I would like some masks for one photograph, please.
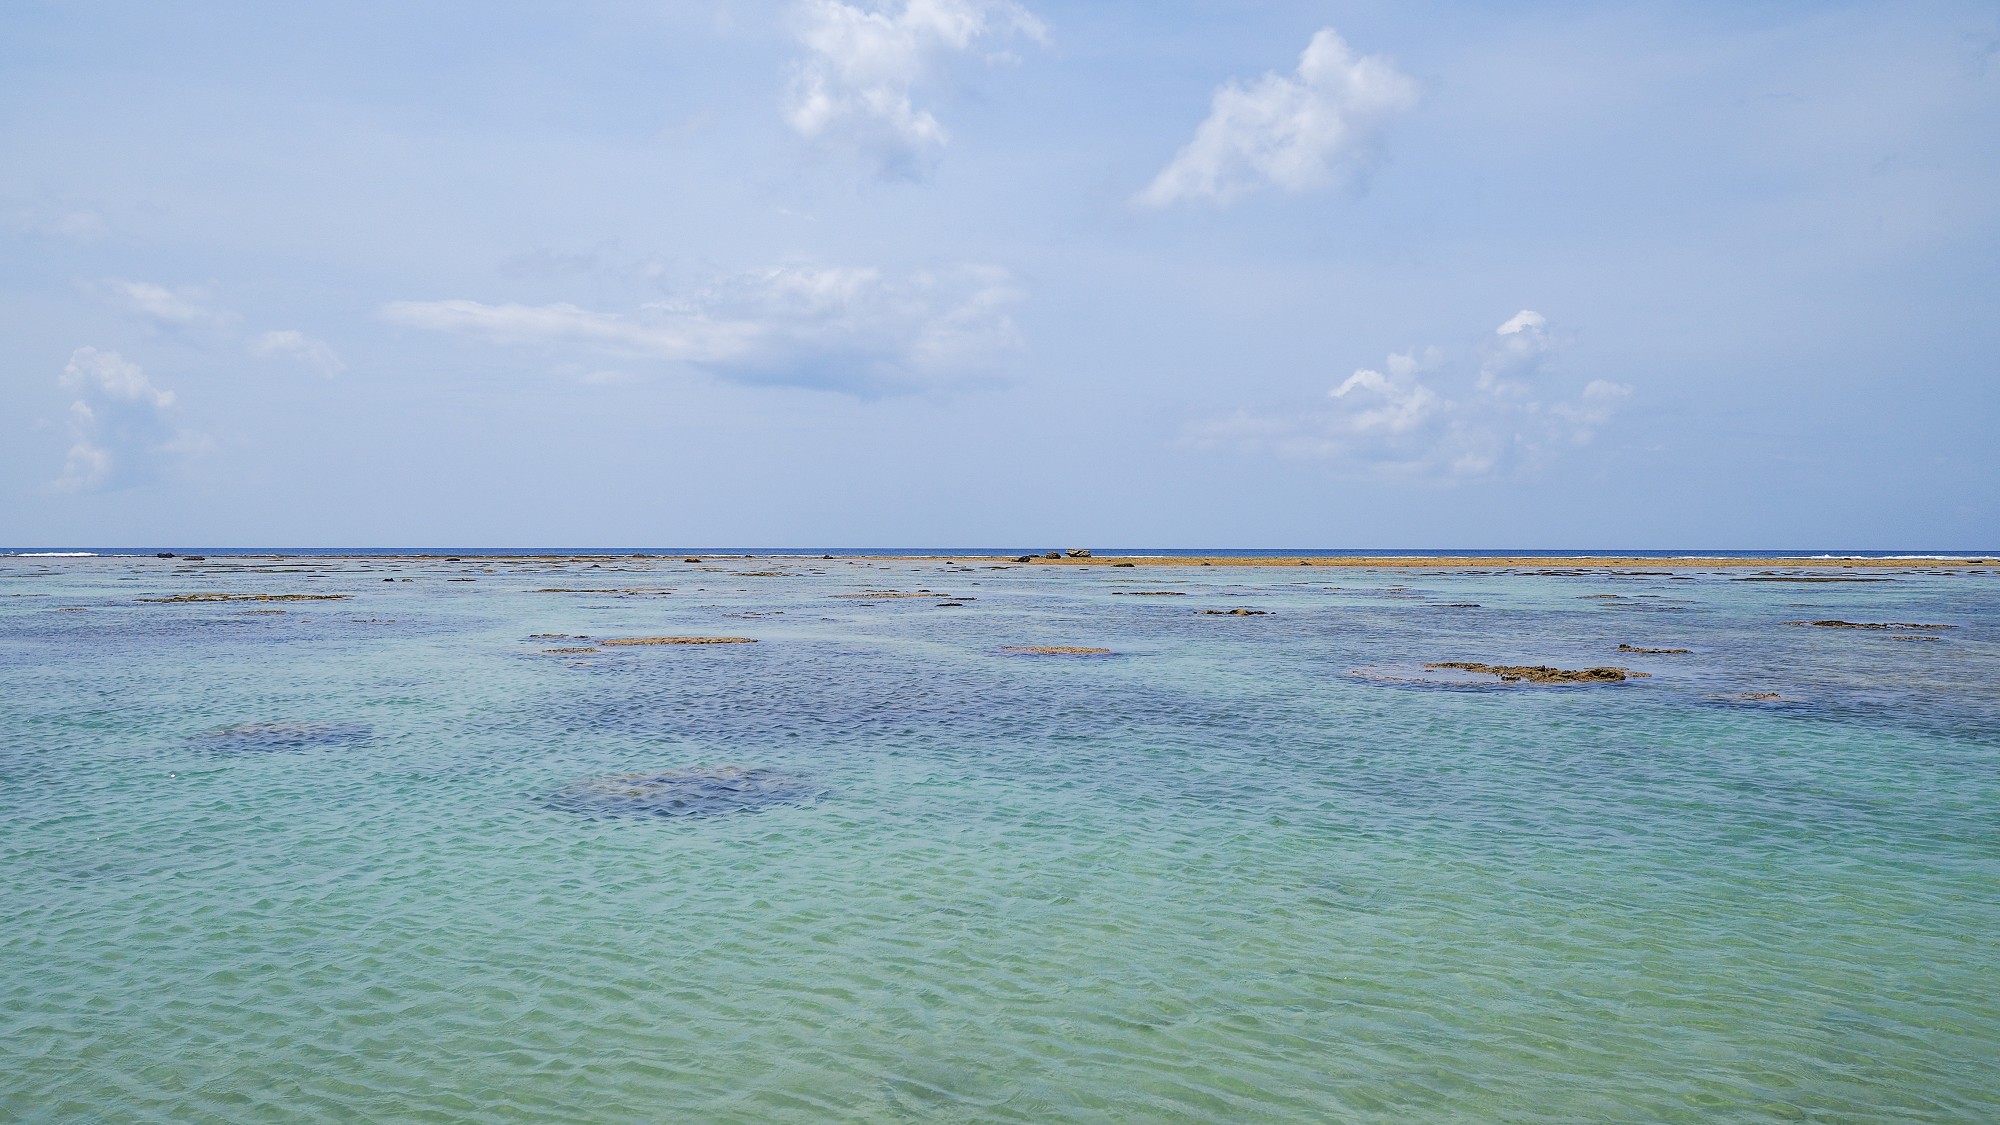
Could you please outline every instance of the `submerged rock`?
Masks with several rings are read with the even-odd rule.
[[[1621,643],[1618,647],[1618,651],[1638,654],[1659,655],[1682,654],[1690,654],[1691,650],[1683,648],[1654,648],[1634,646],[1629,644]]]
[[[1209,609],[1199,611],[1203,615],[1232,616],[1245,616],[1268,615],[1270,611],[1242,608],[1234,608],[1229,610]]]
[[[1103,648],[1070,646],[1005,646],[1000,651],[1011,654],[1030,655],[1112,655],[1112,650]]]
[[[803,779],[760,768],[717,766],[585,778],[545,798],[545,807],[592,817],[627,817],[694,818],[809,803],[827,795],[828,790]]]
[[[305,749],[317,747],[354,744],[366,741],[372,736],[371,728],[364,724],[347,722],[256,722],[235,725],[201,733],[192,738],[196,744],[212,750],[250,753]]]
[[[1436,662],[1423,665],[1428,670],[1446,669],[1495,675],[1503,682],[1525,682],[1543,684],[1595,683],[1621,682],[1629,678],[1649,678],[1649,673],[1633,672],[1620,666],[1603,666],[1577,670],[1562,669],[1549,666],[1506,666],[1472,662]]]

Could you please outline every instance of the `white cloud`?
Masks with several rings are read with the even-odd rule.
[[[53,483],[58,490],[76,492],[136,483],[146,478],[161,457],[194,451],[205,443],[201,437],[173,427],[171,416],[176,395],[154,385],[141,368],[117,353],[84,346],[75,350],[58,381],[61,386],[77,395],[67,412],[71,442],[62,475]]]
[[[1315,33],[1292,76],[1269,72],[1248,87],[1231,82],[1216,90],[1210,113],[1187,144],[1136,199],[1143,206],[1160,207],[1197,199],[1225,205],[1248,192],[1269,184],[1291,195],[1355,178],[1373,157],[1376,133],[1386,119],[1413,107],[1417,97],[1417,84],[1381,56],[1358,57],[1331,27]]]
[[[1561,349],[1540,313],[1524,310],[1498,327],[1464,362],[1455,363],[1438,347],[1390,355],[1381,369],[1360,368],[1328,392],[1325,405],[1296,412],[1259,415],[1243,411],[1199,425],[1190,433],[1196,444],[1333,460],[1358,473],[1453,479],[1536,465],[1554,457],[1563,447],[1588,443],[1631,395],[1633,388],[1603,379],[1592,380],[1571,397],[1550,391],[1544,360]]]
[[[869,394],[911,389],[982,370],[1019,344],[1019,335],[1007,311],[1018,296],[1006,272],[982,266],[896,278],[870,268],[789,265],[723,278],[669,300],[648,304],[629,314],[598,312],[567,304],[530,306],[458,300],[397,302],[384,307],[383,316],[398,324],[515,345],[534,345],[685,364],[743,383],[796,386]]]
[[[345,369],[345,365],[331,346],[324,341],[306,335],[296,330],[272,330],[264,333],[250,342],[249,348],[252,354],[261,358],[292,360],[325,377],[333,377]]]
[[[802,135],[850,146],[875,162],[884,175],[909,178],[922,175],[926,155],[949,142],[949,133],[931,112],[914,104],[913,91],[937,72],[948,58],[970,52],[983,41],[1017,35],[1046,43],[1045,25],[1024,7],[1010,0],[907,0],[863,6],[838,0],[804,0],[797,12],[797,37],[808,53],[795,72],[786,105],[786,120]]]
[[[187,286],[173,288],[146,282],[109,279],[101,283],[101,289],[126,309],[166,326],[182,327],[203,324],[219,324],[231,318],[211,307],[207,290],[201,287]]]

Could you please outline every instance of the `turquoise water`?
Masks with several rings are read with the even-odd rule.
[[[0,1118],[25,1120],[1160,1121],[1995,1121],[2000,1104],[2000,572],[1888,571],[1878,583],[1750,582],[1744,572],[1542,574],[1275,568],[1007,568],[834,560],[0,559]],[[1652,678],[1580,688],[1423,683],[1434,660],[1631,666]],[[706,778],[694,815],[639,815],[574,799],[626,773]],[[664,635],[749,636],[756,644],[601,647],[599,639]],[[335,601],[147,602],[197,592],[352,595]],[[1953,625],[1931,631],[1814,629],[1799,619]],[[1107,647],[1109,656],[1016,655],[1021,644]],[[1691,654],[1621,655],[1619,643]],[[941,596],[854,599],[869,589]]]

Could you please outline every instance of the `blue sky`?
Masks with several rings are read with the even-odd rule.
[[[341,5],[21,3],[0,11],[0,542],[12,545],[1018,545],[1318,547],[1994,547],[2000,536],[2000,13],[1990,5],[1233,3],[870,2]]]

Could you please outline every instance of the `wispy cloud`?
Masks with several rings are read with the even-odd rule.
[[[1381,368],[1359,368],[1330,390],[1321,405],[1286,413],[1239,412],[1194,426],[1189,435],[1196,444],[1333,460],[1355,472],[1446,479],[1474,477],[1542,463],[1568,447],[1587,444],[1632,394],[1632,388],[1606,379],[1593,379],[1571,396],[1552,392],[1545,361],[1562,347],[1541,314],[1525,309],[1499,326],[1474,354],[1458,362],[1435,346],[1389,355]]]
[[[568,304],[534,306],[458,300],[396,302],[384,307],[383,315],[394,323],[510,345],[529,345],[689,365],[740,383],[818,388],[866,396],[912,390],[983,370],[1021,342],[1008,311],[1018,294],[1005,271],[980,266],[894,278],[872,268],[789,265],[722,278],[669,300],[644,305],[630,313],[599,312]]]
[[[1332,28],[1315,33],[1292,76],[1269,72],[1247,87],[1232,81],[1216,90],[1209,115],[1196,130],[1193,138],[1137,197],[1138,204],[1156,208],[1194,200],[1226,205],[1247,193],[1266,186],[1294,194],[1355,179],[1374,157],[1377,132],[1384,121],[1413,107],[1417,98],[1417,84],[1381,56],[1358,57]]]
[[[64,239],[80,243],[92,243],[106,238],[111,232],[110,225],[100,213],[89,209],[66,209],[24,208],[7,212],[5,220],[6,225],[23,234]]]
[[[213,306],[211,294],[205,287],[193,286],[168,287],[150,282],[107,279],[97,285],[99,290],[124,309],[166,327],[183,327],[224,324],[233,318]]]
[[[952,57],[970,53],[986,42],[1016,35],[1046,43],[1046,27],[1029,10],[1011,0],[919,0],[863,5],[834,0],[805,0],[796,11],[797,37],[808,53],[796,68],[786,104],[786,119],[801,135],[849,147],[873,162],[885,177],[920,178],[930,154],[948,142],[949,132],[930,111],[915,104],[914,93]]]
[[[59,384],[76,395],[67,413],[71,442],[62,475],[52,483],[59,491],[80,492],[134,484],[147,479],[161,457],[198,449],[205,440],[174,425],[172,415],[176,400],[173,392],[155,386],[142,369],[117,353],[86,346],[75,350],[59,379]]]
[[[249,342],[250,353],[261,358],[292,361],[328,379],[344,371],[346,367],[329,343],[295,330],[272,330],[264,333]]]

